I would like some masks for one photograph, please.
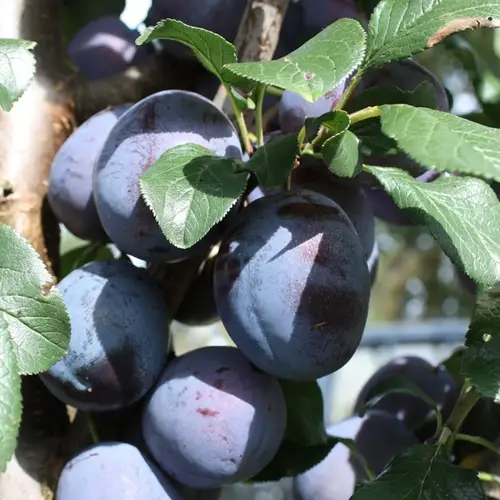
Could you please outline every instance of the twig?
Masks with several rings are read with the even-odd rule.
[[[235,41],[236,50],[239,61],[253,62],[254,61],[268,61],[273,58],[277,45],[281,28],[290,0],[248,0],[248,2]],[[234,117],[233,111],[224,86],[221,85],[213,101],[222,110],[231,117]]]

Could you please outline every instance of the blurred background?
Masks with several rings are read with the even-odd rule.
[[[411,354],[420,356],[436,364],[448,357],[454,348],[463,343],[475,297],[459,277],[454,267],[424,227],[399,227],[377,220],[376,229],[380,255],[377,278],[372,291],[369,319],[362,346],[351,361],[340,371],[320,381],[324,396],[326,426],[351,414],[354,399],[362,385],[378,367],[395,356]],[[453,113],[493,126],[500,125],[500,68],[498,57],[500,53],[500,30],[479,30],[454,36],[446,42],[418,57],[419,62],[433,72],[441,81],[449,92]],[[173,323],[174,348],[178,354],[205,345],[222,345],[232,343],[220,323],[205,327],[187,327],[179,323]],[[223,498],[254,499],[263,500],[288,498],[288,485],[286,481],[278,485],[249,486],[237,485],[226,488]],[[149,0],[127,0],[121,19],[130,27],[141,30],[150,5]],[[64,231],[62,254],[85,243]]]

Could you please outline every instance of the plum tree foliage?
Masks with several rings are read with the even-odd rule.
[[[71,76],[60,78],[62,62],[53,54],[53,68],[35,65],[47,55],[46,36],[35,39],[0,38],[0,118],[14,116],[15,132],[1,128],[5,146],[0,160],[0,228],[0,468],[4,471],[15,450],[21,421],[21,377],[37,374],[56,400],[78,410],[71,430],[86,418],[95,443],[60,447],[57,493],[58,499],[124,498],[160,500],[217,496],[225,484],[294,478],[295,496],[302,499],[357,500],[486,500],[489,484],[500,482],[499,476],[483,469],[482,448],[498,457],[500,373],[500,202],[495,187],[500,180],[500,138],[498,108],[485,98],[485,82],[497,77],[460,33],[466,30],[500,27],[500,0],[316,0],[291,2],[274,60],[238,61],[239,50],[233,44],[246,5],[243,0],[179,1],[154,0],[141,36],[120,22],[121,0],[66,1],[62,23],[71,34],[64,57],[74,62]],[[319,378],[336,372],[352,358],[362,341],[378,259],[375,217],[398,225],[424,225],[477,294],[464,348],[437,367],[418,357],[395,358],[373,375],[359,393],[352,416],[325,430]],[[22,155],[23,119],[34,114],[33,101],[51,72],[58,76],[49,95],[52,107],[77,106],[78,128],[63,144],[54,144],[27,163],[52,162],[52,171],[37,184],[26,174],[29,196],[10,180]],[[417,61],[417,55],[439,44],[462,61],[484,109],[467,117],[455,115],[443,82]],[[206,324],[220,319],[237,347],[205,347],[177,356],[170,347],[170,324],[174,318],[189,325]],[[87,241],[57,286],[52,274],[57,275],[58,223]],[[92,99],[59,99],[73,80],[97,99],[107,87],[112,96],[98,115],[83,111]],[[42,237],[28,237],[34,197],[42,198],[48,186]],[[210,93],[207,75],[225,89],[232,116],[202,95]],[[175,89],[155,86],[165,68],[190,74]],[[26,129],[28,146],[46,130],[59,131],[60,123],[39,124],[39,114]],[[109,438],[103,422],[127,421],[119,441]],[[6,216],[15,205],[24,224]],[[36,20],[41,30],[45,18],[58,21],[50,12]],[[151,90],[144,94],[132,91],[139,83]],[[266,110],[271,95],[279,104]],[[145,270],[130,256],[145,260]]]

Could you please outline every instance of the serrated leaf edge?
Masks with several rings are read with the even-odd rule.
[[[10,104],[3,110],[9,113],[12,109],[14,104],[16,104],[26,92],[33,80],[36,72],[37,66],[37,62],[35,57],[32,51],[36,46],[37,42],[22,39],[4,38],[0,38],[0,42],[3,40],[14,40],[18,41],[21,48],[25,50],[26,55],[28,56],[30,61],[31,73],[28,80],[27,85],[23,90],[16,98],[12,99],[10,94],[6,88],[6,87],[0,84],[0,88],[6,89],[7,94],[9,96]]]

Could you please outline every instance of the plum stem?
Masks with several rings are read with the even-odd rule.
[[[283,96],[284,90],[274,86],[270,85],[269,84],[266,88],[265,93],[271,95],[273,95],[279,97]]]
[[[351,124],[352,125],[361,121],[373,118],[380,117],[382,113],[381,109],[377,106],[371,106],[353,113],[349,116]]]
[[[264,143],[263,124],[263,103],[265,95],[266,89],[266,85],[262,84],[258,84],[256,92],[256,129],[257,143],[257,147],[261,147]]]
[[[239,108],[234,97],[230,88],[226,87],[228,97],[232,105],[235,117],[239,128],[242,141],[245,149],[247,153],[251,156],[253,153],[253,147],[250,140],[247,126],[242,112]]]
[[[445,445],[450,451],[464,420],[475,405],[479,399],[479,395],[475,388],[471,386],[469,381],[466,380],[462,388],[461,393],[442,431],[438,441],[438,445]]]
[[[478,436],[474,436],[466,434],[458,433],[455,436],[455,440],[466,441],[475,444],[479,445],[487,449],[500,456],[500,452],[499,448],[489,441],[485,439]]]
[[[337,103],[334,109],[337,110],[342,110],[345,106],[348,101],[351,97],[354,91],[360,82],[363,75],[363,71],[358,71],[353,78]]]
[[[87,416],[87,424],[88,430],[94,444],[99,444],[100,441],[98,432],[93,419],[90,413],[88,413]]]

